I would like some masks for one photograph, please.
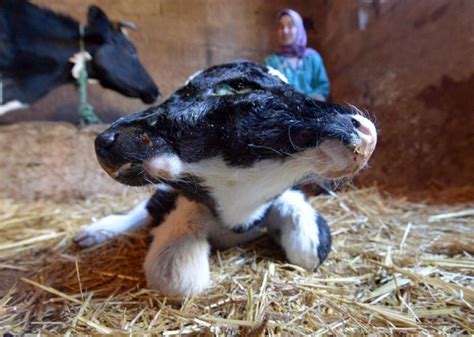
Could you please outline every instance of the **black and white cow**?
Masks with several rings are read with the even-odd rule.
[[[71,72],[73,64],[68,60],[79,51],[80,29],[78,22],[70,18],[36,6],[24,0],[0,0],[0,115],[33,103],[60,85],[74,82]],[[83,39],[86,51],[93,57],[88,64],[89,77],[97,79],[102,86],[109,88],[129,97],[137,97],[146,103],[154,103],[159,93],[157,86],[139,61],[135,48],[124,32],[124,25],[134,28],[130,23],[112,23],[101,9],[95,6],[90,6]]]
[[[332,179],[355,174],[364,166],[374,150],[377,136],[374,125],[352,108],[320,102],[297,92],[290,86],[269,73],[269,69],[249,62],[242,61],[212,67],[199,73],[161,105],[120,118],[108,129],[96,138],[96,152],[101,166],[117,181],[130,185],[158,184],[158,190],[149,201],[144,201],[127,215],[112,215],[86,228],[75,238],[81,246],[90,246],[117,235],[127,229],[148,223],[153,225],[153,241],[145,261],[145,269],[148,285],[166,295],[189,295],[201,292],[209,283],[209,266],[208,257],[211,245],[217,248],[225,248],[254,239],[266,231],[282,246],[289,261],[312,271],[327,258],[331,247],[331,235],[326,221],[314,210],[301,191],[293,187],[303,180],[328,178]]]

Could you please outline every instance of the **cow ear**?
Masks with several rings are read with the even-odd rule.
[[[88,16],[88,22],[87,26],[90,31],[97,35],[99,35],[106,39],[110,33],[112,29],[111,24],[107,16],[99,7],[93,5],[89,7]]]

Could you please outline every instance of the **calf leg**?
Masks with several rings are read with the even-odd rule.
[[[90,225],[84,227],[78,235],[73,240],[83,247],[89,247],[111,239],[131,229],[141,227],[153,223],[160,223],[163,219],[174,207],[176,196],[175,191],[165,184],[160,184],[154,194],[149,200],[145,200],[136,205],[132,210],[125,214],[121,214],[109,215]]]
[[[283,248],[289,261],[308,270],[313,270],[323,262],[327,257],[331,248],[331,236],[327,223],[305,199],[304,195],[301,191],[295,190],[286,190],[280,197],[276,199],[265,220],[265,224],[273,237]]]
[[[111,239],[133,228],[136,228],[150,223],[151,218],[146,208],[148,200],[144,200],[137,205],[130,211],[126,214],[121,214],[109,215],[90,225],[84,227],[74,239],[74,241],[82,247],[90,247]]]
[[[209,241],[213,248],[222,250],[242,244],[253,241],[263,235],[264,233],[260,227],[255,228],[243,233],[236,233],[224,227],[219,223],[215,222],[216,226],[211,226],[208,231]]]
[[[209,258],[210,246],[207,239],[207,230],[210,224],[217,221],[206,206],[189,200],[182,196],[176,199],[176,208],[164,220],[161,224],[152,230],[153,240],[145,260],[144,266],[148,287],[159,291],[166,296],[188,296],[200,293],[207,287],[210,281]]]

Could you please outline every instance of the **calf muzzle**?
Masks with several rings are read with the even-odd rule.
[[[101,166],[111,177],[120,182],[128,185],[137,186],[155,182],[154,179],[146,174],[143,169],[143,161],[154,154],[153,143],[147,134],[143,132],[137,133],[134,129],[111,127],[96,137],[95,144],[96,155]]]

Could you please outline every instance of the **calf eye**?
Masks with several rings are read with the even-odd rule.
[[[142,137],[143,142],[148,145],[148,146],[153,147],[153,142],[150,138],[147,133],[144,133]]]
[[[235,90],[233,88],[226,84],[217,84],[212,93],[213,96],[224,96],[231,95],[235,94]]]
[[[238,79],[232,79],[216,84],[212,90],[211,95],[214,96],[225,96],[232,95],[245,94],[250,92],[259,90],[260,86],[256,83],[250,81],[246,81]]]

